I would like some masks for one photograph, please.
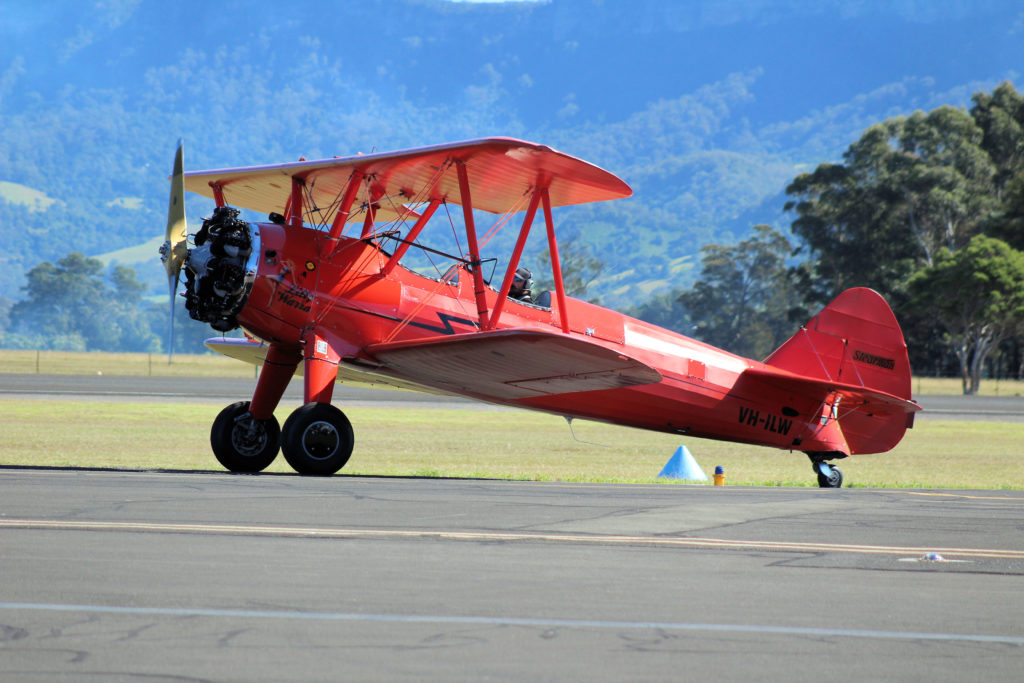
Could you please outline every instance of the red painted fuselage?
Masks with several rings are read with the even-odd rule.
[[[302,357],[305,345],[322,343],[324,363],[338,363],[436,390],[490,402],[641,428],[794,450],[858,452],[828,418],[833,407],[819,395],[798,391],[799,387],[775,386],[763,376],[750,377],[750,369],[781,376],[786,371],[729,353],[687,337],[593,304],[565,297],[569,335],[638,360],[660,373],[660,382],[603,389],[558,393],[488,390],[491,385],[473,381],[473,373],[486,372],[455,356],[440,359],[437,372],[409,374],[379,362],[368,350],[381,343],[416,342],[479,331],[473,276],[463,265],[443,280],[428,278],[397,265],[384,272],[392,256],[366,240],[342,237],[323,259],[325,235],[319,231],[260,224],[261,254],[257,276],[244,308],[238,314],[239,323],[265,341]],[[497,329],[531,330],[562,335],[562,315],[556,298],[548,308],[508,299]],[[888,450],[905,428],[902,409],[874,419],[882,433],[870,440],[872,451]],[[493,310],[500,294],[489,287],[484,291],[488,308]],[[329,399],[329,389],[323,386],[311,393],[306,400]]]
[[[335,380],[379,383],[410,389],[455,394],[489,402],[653,430],[805,451],[812,460],[821,485],[840,486],[842,476],[825,462],[857,453],[887,451],[899,442],[919,407],[910,399],[910,369],[903,337],[892,311],[877,293],[860,287],[843,292],[764,362],[746,359],[667,330],[565,295],[552,209],[628,197],[629,185],[605,170],[542,145],[505,138],[490,138],[380,154],[183,174],[178,149],[164,254],[172,284],[183,266],[187,279],[186,304],[192,317],[224,332],[242,325],[263,343],[209,340],[211,349],[263,365],[252,400],[229,405],[214,422],[210,442],[221,463],[234,471],[260,471],[276,457],[278,445],[297,472],[330,475],[346,463],[354,444],[350,423],[331,403]],[[512,296],[531,228],[542,214],[554,289],[527,303]],[[519,211],[524,219],[501,276],[492,282],[484,277],[483,246]],[[217,207],[187,249],[177,227],[184,218],[173,211],[185,190],[215,198]],[[428,245],[422,235],[436,212],[446,215],[453,236],[458,230],[449,209],[461,207],[462,238],[455,237],[457,255]],[[302,367],[305,403],[280,428],[273,414],[290,380]],[[430,278],[413,270],[407,257],[413,249],[433,265]],[[268,214],[269,223],[245,223],[230,204]],[[476,230],[477,212],[501,217],[481,239]]]

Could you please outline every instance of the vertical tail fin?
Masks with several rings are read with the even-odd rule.
[[[905,399],[911,399],[911,375],[905,340],[894,314],[882,296],[869,288],[855,288],[844,291],[798,332],[765,360],[766,364],[809,377],[855,385],[883,392]]]
[[[906,345],[901,329],[890,307],[878,293],[866,288],[854,288],[843,292],[765,361],[767,365],[799,375],[804,380],[818,381],[831,388],[830,399],[838,424],[821,422],[823,430],[839,428],[848,454],[885,452],[896,445],[913,422],[914,413],[921,408],[911,401],[911,374]]]

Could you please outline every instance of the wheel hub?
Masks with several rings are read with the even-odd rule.
[[[246,414],[238,419],[231,434],[231,441],[237,452],[244,456],[254,456],[260,454],[267,445],[267,433],[251,415]]]
[[[331,424],[325,421],[317,421],[310,424],[303,433],[302,440],[303,449],[310,458],[318,460],[324,460],[330,458],[340,447],[341,439],[337,429]]]

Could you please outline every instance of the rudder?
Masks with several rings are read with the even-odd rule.
[[[905,399],[911,399],[911,376],[906,344],[900,327],[891,308],[880,294],[868,288],[852,288],[843,292],[765,360],[766,364],[805,376],[857,385],[887,393]]]

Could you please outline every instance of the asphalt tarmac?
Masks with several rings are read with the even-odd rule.
[[[0,468],[0,679],[10,681],[640,680],[1017,680],[1024,669],[1024,533],[1022,492],[941,492],[567,484],[483,481],[162,472],[100,472]]]
[[[359,477],[304,478],[297,475],[67,470],[0,467],[0,681],[674,680],[1018,680],[1024,671],[1024,491],[902,491],[575,484]],[[35,381],[21,386],[4,375],[0,395],[115,400],[238,400],[252,388],[223,381],[105,379]],[[424,400],[411,394],[375,392],[345,400]]]

